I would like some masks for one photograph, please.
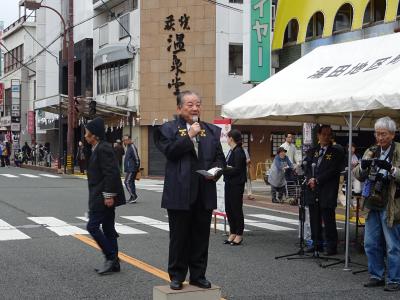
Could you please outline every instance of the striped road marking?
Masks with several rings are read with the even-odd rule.
[[[260,222],[255,220],[245,219],[244,220],[245,224],[251,226],[269,230],[274,231],[286,231],[297,230],[292,228],[277,225],[273,224]]]
[[[30,178],[39,178],[41,177],[36,175],[30,174],[19,174],[19,175]]]
[[[131,235],[132,234],[147,234],[147,232],[128,226],[119,223],[115,223],[115,228],[118,233],[123,234]],[[75,217],[78,219],[82,220],[86,222],[88,221],[88,218],[84,217]]]
[[[253,217],[264,219],[268,220],[273,221],[279,222],[286,223],[294,225],[298,225],[299,224],[299,220],[292,219],[288,218],[279,217],[271,215],[263,214],[248,214],[248,216]]]
[[[28,219],[38,224],[43,225],[55,233],[60,236],[65,236],[79,234],[88,234],[88,232],[87,231],[75,226],[70,225],[67,223],[63,221],[53,217],[28,217]]]
[[[0,241],[13,240],[17,240],[30,239],[30,237],[25,234],[17,229],[6,222],[0,219]]]
[[[153,227],[166,231],[169,231],[169,224],[166,222],[160,221],[155,219],[142,216],[121,216],[121,218],[127,219],[136,222]]]
[[[40,174],[38,175],[50,178],[62,178],[60,176],[49,174]]]
[[[19,177],[11,174],[0,174],[2,176],[9,178],[17,178]]]

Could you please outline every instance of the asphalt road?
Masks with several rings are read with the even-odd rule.
[[[82,218],[87,210],[87,183],[85,179],[69,176],[54,178],[44,177],[44,173],[24,169],[0,168],[0,299],[152,299],[152,286],[168,284],[164,281],[168,251],[168,233],[165,226],[167,221],[166,212],[160,208],[160,183],[141,182],[140,198],[137,204],[124,206],[117,209],[117,222],[124,226],[119,239],[120,251],[128,257],[122,264],[122,272],[109,276],[98,276],[93,270],[103,262],[102,254],[87,241],[89,237],[85,232],[85,222]],[[297,216],[259,208],[245,207],[246,231],[243,246],[235,247],[223,245],[223,231],[211,232],[207,278],[222,289],[223,298],[230,299],[374,299],[398,299],[399,295],[385,292],[381,289],[365,289],[361,284],[369,278],[366,272],[356,275],[342,270],[344,265],[326,269],[320,268],[314,260],[274,260],[275,256],[297,251]],[[365,256],[353,254],[352,260],[365,263]],[[73,233],[82,233],[80,240]],[[344,257],[342,248],[339,258]]]

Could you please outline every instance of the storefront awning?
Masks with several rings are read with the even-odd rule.
[[[58,95],[47,98],[34,101],[34,110],[40,109],[44,111],[56,114],[59,114],[60,110],[61,109],[62,114],[66,114],[68,110],[68,97],[65,95]],[[118,116],[127,116],[131,113],[135,113],[137,111],[136,108],[128,108],[116,106],[108,105],[108,104],[96,101],[96,116],[106,118]],[[82,98],[78,97],[78,102],[77,107],[79,111],[79,116],[89,118],[89,104],[92,100],[92,98]],[[61,107],[60,106],[60,100],[61,102]]]
[[[134,58],[134,55],[130,52],[128,50],[126,44],[113,44],[111,45],[107,45],[101,48],[96,54],[94,60],[94,68],[96,68],[102,65],[106,64],[123,60],[132,59]]]

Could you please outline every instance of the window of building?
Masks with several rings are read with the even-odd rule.
[[[23,45],[19,45],[19,46],[15,48],[4,54],[4,73],[7,73],[17,69],[21,67],[22,66],[23,58]]]
[[[101,67],[96,70],[97,78],[97,93],[101,94],[113,92],[128,88],[129,84],[129,80],[128,63],[126,62],[122,62],[118,63],[107,65]]]
[[[136,10],[138,7],[138,0],[132,0],[132,4],[133,10]]]
[[[397,15],[399,18],[400,14],[400,2],[399,2],[397,10]]]
[[[119,28],[119,38],[121,39],[126,37],[130,35],[129,34],[130,28],[129,29],[130,14],[128,13],[119,18],[120,25]]]
[[[308,25],[307,29],[307,33],[306,38],[310,39],[317,38],[321,37],[323,32],[324,24],[324,15],[320,12],[316,12],[311,18]]]
[[[230,44],[229,47],[229,74],[232,75],[243,75],[243,46],[241,43],[240,45],[236,44]]]
[[[229,0],[229,3],[243,4],[243,0]]]
[[[299,29],[299,25],[297,20],[296,19],[292,19],[288,24],[285,31],[284,40],[284,45],[288,44],[289,43],[296,43]]]
[[[386,0],[371,0],[368,4],[365,11],[364,16],[363,23],[364,27],[376,22],[380,22],[384,20],[385,15],[386,11]]]
[[[99,28],[99,47],[101,47],[107,44],[108,44],[108,24],[106,24],[100,27]]]
[[[351,5],[349,4],[344,4],[344,5],[340,7],[336,15],[334,22],[333,31],[334,33],[339,32],[346,31],[350,31],[351,29],[353,17],[353,9]]]

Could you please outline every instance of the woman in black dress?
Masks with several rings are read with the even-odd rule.
[[[225,192],[225,208],[230,228],[230,234],[228,238],[224,243],[234,246],[240,245],[243,240],[244,223],[243,206],[243,199],[244,187],[247,179],[246,172],[246,156],[242,146],[242,138],[240,130],[233,129],[228,134],[228,143],[231,149],[226,157],[228,167],[224,170]]]

